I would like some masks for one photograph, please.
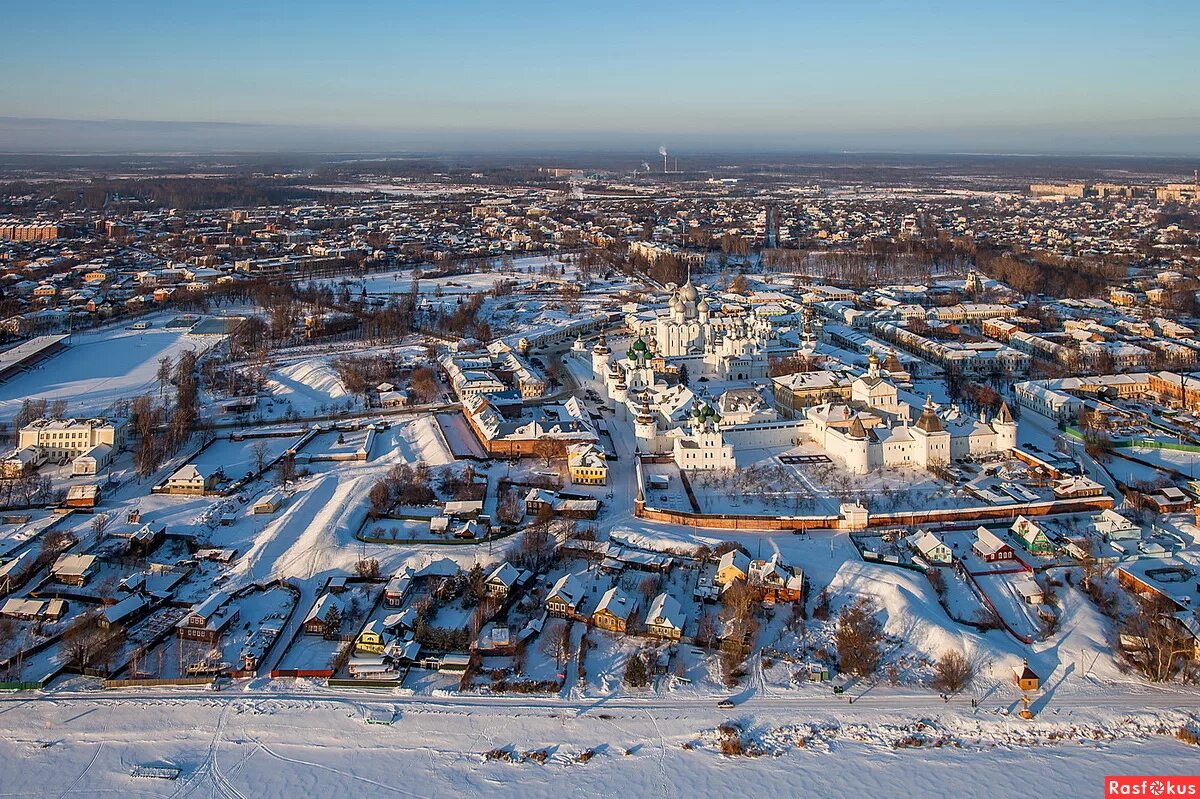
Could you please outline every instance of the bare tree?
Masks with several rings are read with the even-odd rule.
[[[260,473],[264,471],[269,458],[269,445],[267,441],[260,439],[253,444],[251,448],[251,453],[256,473]]]
[[[286,454],[276,463],[275,471],[276,475],[276,482],[280,485],[284,485],[296,478],[296,471],[294,455]]]
[[[158,368],[156,374],[156,378],[159,384],[160,394],[160,399],[165,393],[165,389],[171,379],[173,371],[172,359],[168,356],[164,356],[158,360]]]
[[[1145,678],[1152,682],[1169,682],[1178,674],[1181,664],[1193,651],[1192,643],[1181,634],[1172,615],[1175,609],[1168,599],[1157,596],[1150,599],[1137,598],[1137,610],[1127,618],[1121,632],[1121,637],[1130,659]]]
[[[542,438],[535,441],[534,446],[534,451],[537,456],[542,459],[545,466],[550,466],[554,460],[562,458],[566,456],[567,448],[566,444],[562,439],[548,438]]]
[[[99,541],[102,537],[105,530],[109,525],[111,519],[108,514],[99,514],[94,516],[91,523],[91,527],[95,540]]]
[[[842,610],[838,618],[835,639],[840,669],[858,677],[868,677],[876,673],[882,661],[882,626],[876,616],[877,608],[868,598],[861,598]]]
[[[570,649],[570,624],[563,620],[555,620],[543,629],[539,646],[541,652],[548,657],[553,657],[557,666],[561,667],[565,661]]]
[[[551,532],[549,523],[536,523],[525,530],[522,540],[520,558],[524,567],[535,573],[542,571],[550,562],[554,555],[557,547],[557,540]]]
[[[954,694],[959,692],[969,685],[974,679],[976,672],[974,664],[962,653],[957,650],[947,650],[941,656],[934,666],[934,677],[931,685],[937,690],[946,694]]]

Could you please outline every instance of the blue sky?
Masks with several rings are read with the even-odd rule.
[[[753,146],[852,149],[1098,150],[1200,152],[1200,47],[1200,0],[1168,2],[1055,1],[863,2],[510,2],[148,2],[28,3],[0,0],[8,34],[0,56],[0,115],[11,118],[236,123],[319,131],[357,141],[540,143],[625,145],[664,139],[695,147]]]

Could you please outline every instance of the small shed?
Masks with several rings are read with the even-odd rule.
[[[273,514],[281,507],[282,501],[282,495],[277,491],[271,491],[259,498],[252,507],[252,513],[257,514]]]
[[[98,503],[100,492],[99,486],[92,484],[82,484],[80,485],[73,485],[68,488],[66,499],[64,503],[66,507],[77,508],[94,508]]]

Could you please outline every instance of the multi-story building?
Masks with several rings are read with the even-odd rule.
[[[63,420],[43,418],[30,423],[20,430],[17,449],[38,448],[48,460],[60,462],[83,455],[99,445],[105,445],[118,450],[123,442],[124,426],[102,419],[69,419]]]

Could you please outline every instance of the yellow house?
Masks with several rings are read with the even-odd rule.
[[[637,598],[615,585],[605,593],[593,615],[593,623],[601,629],[616,632],[627,632],[631,617],[636,613],[639,604]]]
[[[750,565],[750,560],[748,556],[739,550],[731,550],[723,555],[720,559],[714,580],[717,585],[723,588],[736,581],[747,579]]]
[[[365,626],[359,634],[355,642],[355,652],[377,655],[382,655],[386,647],[386,643],[381,622],[377,620],[373,620]]]
[[[582,443],[571,446],[568,450],[568,463],[571,481],[576,484],[595,485],[607,485],[608,469],[604,452],[593,443]]]

